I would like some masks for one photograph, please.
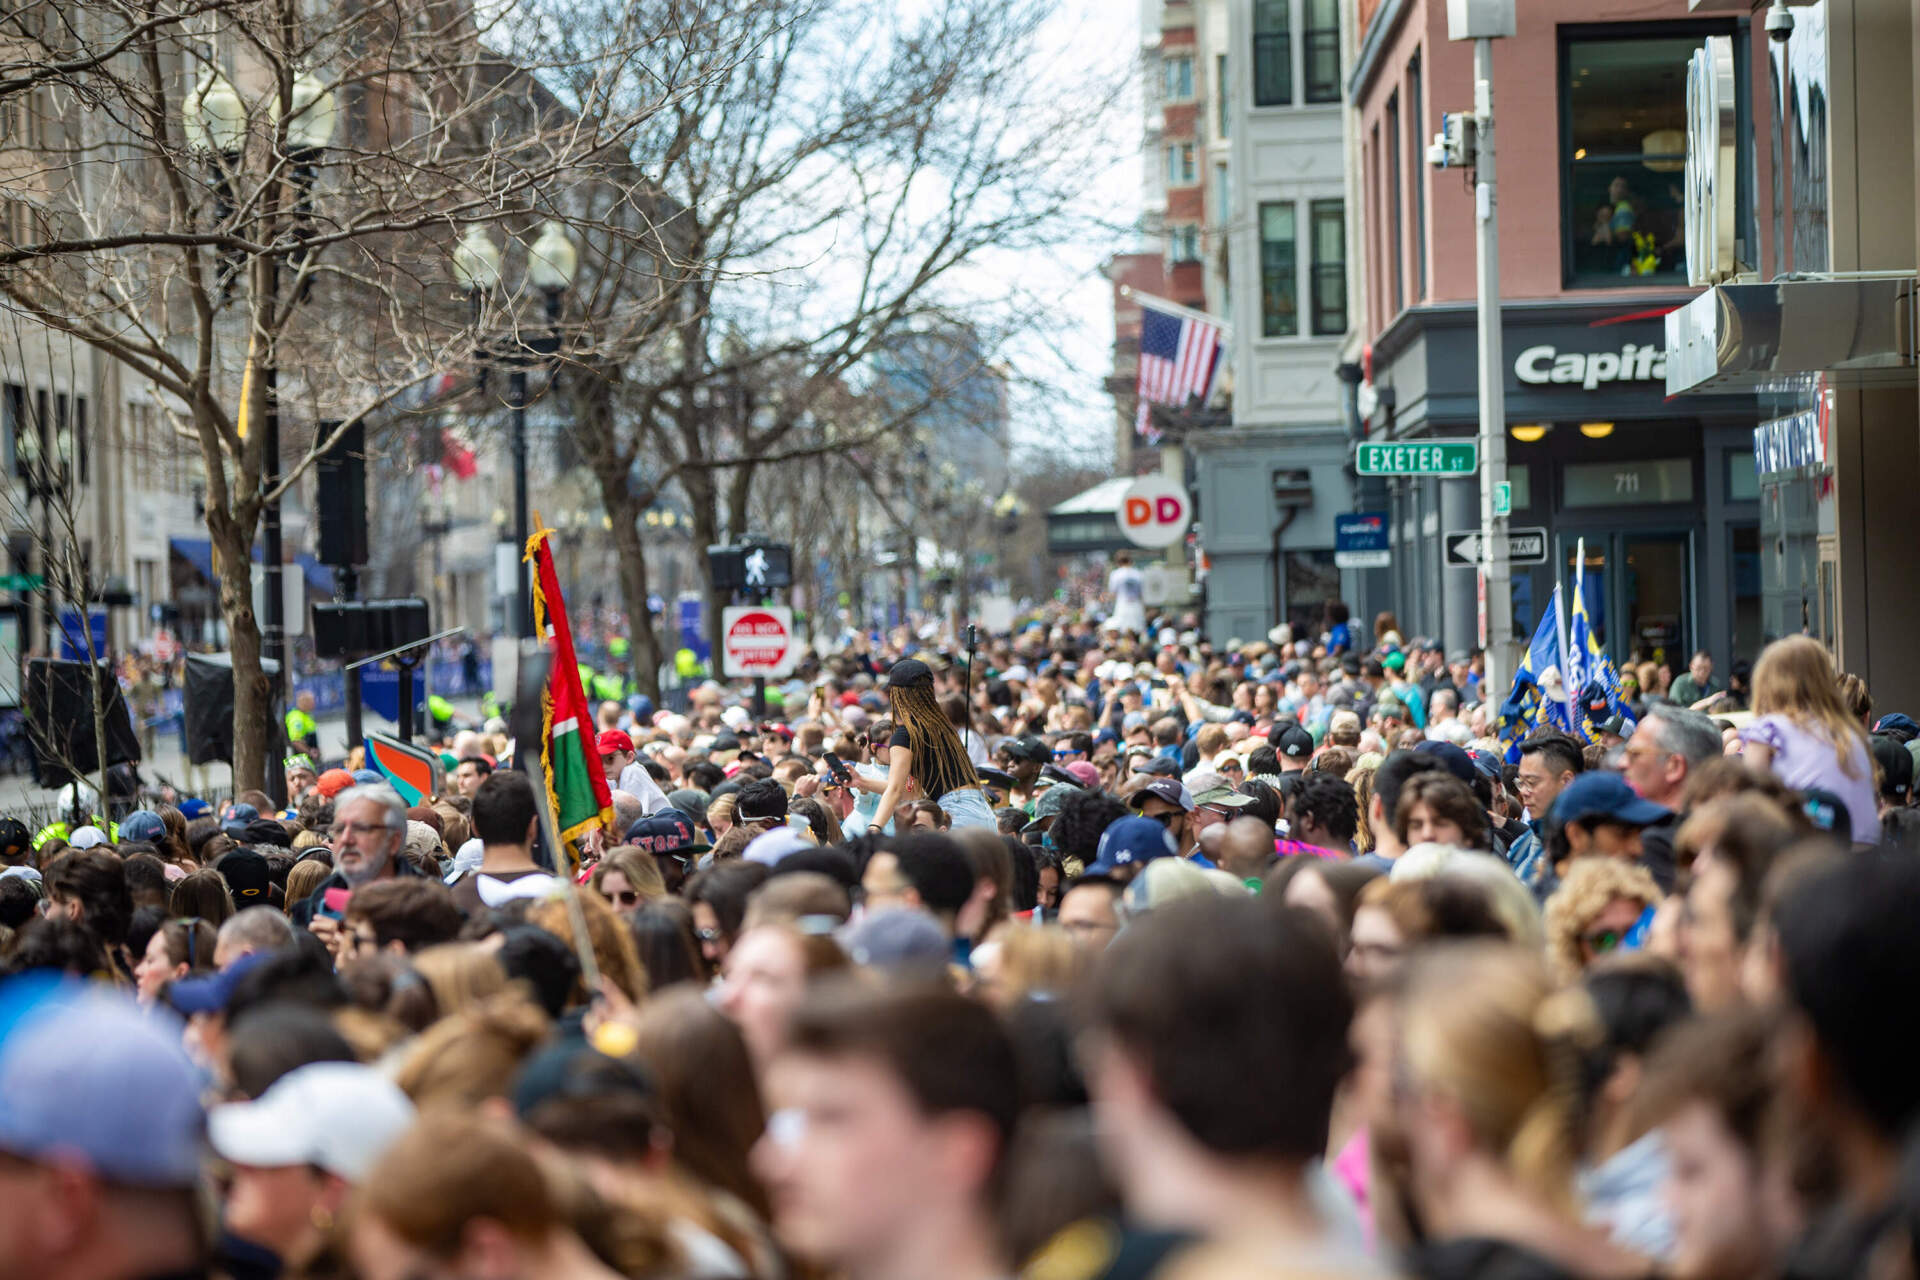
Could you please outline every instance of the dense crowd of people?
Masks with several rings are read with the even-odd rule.
[[[1883,707],[1807,637],[1775,641],[1728,691],[1698,654],[1682,676],[1649,662],[1587,734],[1505,732],[1478,653],[1446,653],[1382,616],[1367,635],[1336,606],[1318,633],[1219,646],[1156,621],[1134,634],[1063,617],[993,639],[971,660],[893,636],[810,662],[779,693],[780,719],[755,718],[739,691],[703,684],[684,712],[606,701],[594,730],[614,816],[573,858],[542,847],[539,785],[495,724],[447,739],[444,793],[410,808],[381,776],[290,757],[284,811],[254,791],[40,833],[0,821],[0,1277],[359,1277],[369,1280],[849,1277],[864,1280],[1414,1276],[1453,1280],[1912,1276],[1920,1273],[1920,1077],[1908,994],[1920,968],[1920,862],[1911,797],[1920,724]]]

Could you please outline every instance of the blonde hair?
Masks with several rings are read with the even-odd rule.
[[[433,996],[438,1018],[443,1018],[464,1012],[507,990],[507,977],[495,954],[475,944],[456,942],[427,947],[413,957],[412,965]]]
[[[588,936],[594,958],[603,978],[617,986],[628,999],[638,1003],[648,994],[648,980],[632,933],[625,923],[597,893],[581,893],[575,890],[574,894],[584,914]],[[577,946],[567,901],[556,897],[537,902],[527,911],[526,921],[552,934],[576,950]]]
[[[524,1061],[546,1037],[551,1026],[543,1010],[515,990],[485,1000],[465,1012],[435,1022],[415,1040],[396,1073],[396,1082],[422,1110],[436,1106],[470,1109],[490,1098],[505,1096]]]
[[[1593,856],[1574,859],[1560,886],[1546,902],[1545,917],[1549,956],[1563,982],[1577,981],[1586,966],[1579,947],[1585,930],[1614,900],[1623,898],[1655,907],[1665,898],[1646,869],[1614,857]]]
[[[716,819],[721,819],[732,825],[737,805],[736,793],[730,792],[710,800],[706,812],[706,823],[709,828],[713,827]]]
[[[1574,1210],[1573,1176],[1581,1145],[1581,1055],[1601,1041],[1602,1029],[1596,1012],[1582,987],[1556,989],[1539,955],[1503,944],[1461,943],[1434,946],[1412,967],[1400,1008],[1402,1051],[1409,1074],[1419,1088],[1446,1097],[1456,1104],[1477,1147],[1501,1162],[1512,1177],[1566,1213]]]
[[[997,935],[1001,949],[998,983],[1006,1000],[1011,1002],[1032,994],[1042,993],[1057,997],[1071,994],[1087,967],[1088,951],[1074,944],[1064,930],[1056,926],[1031,927],[1012,925],[1000,930]]]
[[[1839,680],[1828,651],[1809,636],[1789,636],[1765,647],[1752,673],[1754,715],[1780,714],[1805,729],[1814,730],[1831,741],[1841,770],[1849,777],[1859,777],[1860,755],[1872,760],[1863,726],[1843,700]]]
[[[296,862],[289,872],[283,889],[284,909],[289,914],[301,903],[306,901],[332,873],[331,865],[316,859],[302,862]]]
[[[594,868],[589,879],[589,887],[604,900],[609,900],[602,886],[607,873],[617,871],[622,874],[643,904],[669,896],[662,874],[652,854],[639,846],[622,845],[608,851]]]
[[[1364,753],[1357,764],[1346,776],[1346,781],[1353,787],[1357,806],[1358,820],[1355,835],[1355,845],[1360,854],[1372,852],[1373,838],[1368,817],[1375,773],[1382,757],[1376,753]]]

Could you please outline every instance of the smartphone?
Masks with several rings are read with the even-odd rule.
[[[319,913],[329,919],[340,920],[344,918],[344,914],[352,891],[346,888],[333,888],[325,891]]]
[[[851,772],[846,764],[833,751],[826,751],[823,757],[833,778],[843,785],[848,784],[852,778]]]

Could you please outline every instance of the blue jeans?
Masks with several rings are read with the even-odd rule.
[[[948,791],[936,802],[950,816],[952,828],[973,827],[997,830],[997,822],[981,790],[977,788],[966,788],[960,790]]]

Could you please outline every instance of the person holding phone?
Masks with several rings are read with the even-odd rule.
[[[977,826],[991,831],[997,827],[974,766],[952,724],[935,697],[933,673],[925,663],[911,658],[895,663],[888,673],[886,688],[895,727],[885,742],[887,777],[871,825],[884,827],[907,797],[910,788],[948,813],[955,827]],[[857,785],[872,791],[874,785],[862,779]]]

